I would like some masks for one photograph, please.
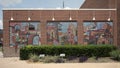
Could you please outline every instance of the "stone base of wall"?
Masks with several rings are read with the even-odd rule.
[[[20,49],[18,48],[19,49],[15,49],[15,47],[2,47],[4,48],[3,51],[3,57],[19,57]]]

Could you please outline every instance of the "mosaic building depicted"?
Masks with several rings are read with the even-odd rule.
[[[81,44],[85,45],[92,44],[109,44],[114,45],[119,47],[120,43],[119,41],[120,39],[119,32],[120,34],[120,26],[119,28],[120,22],[120,6],[119,8],[120,1],[118,0],[85,0],[85,1],[82,6],[78,9],[67,9],[63,8],[59,9],[50,9],[30,8],[11,8],[13,9],[7,8],[3,9],[3,26],[4,30],[3,35],[3,52],[5,57],[10,56],[19,56],[19,48],[23,46],[30,45],[36,46],[37,45],[43,45],[47,44],[52,45],[64,45],[68,44],[73,45]]]

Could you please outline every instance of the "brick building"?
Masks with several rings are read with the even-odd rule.
[[[14,8],[10,9],[10,8],[3,9],[3,26],[4,30],[3,35],[3,52],[5,57],[10,56],[18,56],[19,54],[19,47],[27,45],[36,45],[49,44],[58,45],[73,44],[71,45],[78,44],[85,44],[83,45],[92,44],[112,44],[116,46],[119,46],[120,44],[119,40],[120,40],[119,32],[120,30],[119,25],[120,19],[120,9],[119,5],[120,1],[118,0],[86,0],[83,4],[79,9],[64,9],[66,8],[60,9],[39,9],[41,8],[36,9],[32,9],[22,8],[23,9]]]

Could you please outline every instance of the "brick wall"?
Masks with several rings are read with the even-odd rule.
[[[117,19],[116,17],[117,21],[117,37],[118,35],[117,40],[117,44],[120,48],[120,40],[119,42],[120,38],[120,9],[119,4],[120,6],[120,0],[117,0],[117,6],[116,4],[117,8],[117,13],[116,11]]]
[[[116,7],[115,4],[117,0],[85,0],[84,4],[79,8],[103,8],[101,9],[106,8],[115,8]]]
[[[3,10],[3,29],[4,27],[3,36],[3,41],[4,39],[3,43],[4,55],[5,57],[12,56],[19,56],[19,47],[17,51],[15,48],[16,47],[10,47],[9,44],[10,40],[9,39],[9,23],[16,22],[26,21],[26,23],[29,15],[31,17],[31,21],[36,21],[41,23],[40,30],[41,28],[41,43],[44,44],[48,44],[47,42],[46,29],[46,25],[48,21],[52,21],[53,15],[55,19],[55,21],[70,21],[69,18],[70,15],[72,17],[72,21],[74,21],[78,22],[78,44],[83,44],[83,22],[86,21],[92,21],[93,16],[93,12],[95,12],[96,21],[107,21],[108,17],[109,17],[109,13],[110,11],[108,10],[104,10],[100,11],[98,10],[94,11],[90,10],[28,10],[30,11],[26,10]],[[113,28],[114,32],[113,30],[114,36],[114,45],[120,45],[120,41],[119,43],[120,38],[119,33],[120,35],[120,27],[119,29],[120,23],[119,25],[120,19],[119,20],[120,16],[120,6],[119,8],[120,1],[118,0],[86,0],[82,6],[80,7],[83,8],[89,8],[87,9],[94,8],[100,9],[113,8],[117,8],[117,13],[115,10],[111,11],[111,20],[113,21]],[[11,15],[14,19],[14,21],[10,21]]]
[[[30,11],[31,22],[32,21],[39,21],[41,24],[41,28],[40,26],[41,32],[41,43],[43,44],[47,44],[46,29],[46,25],[48,21],[52,21],[53,14],[54,14],[55,20],[56,21],[70,21],[69,18],[70,14],[72,18],[72,21],[77,21],[78,23],[78,44],[83,44],[83,22],[86,21],[92,21],[93,15],[93,11],[91,10],[92,11],[84,10],[34,10]],[[13,22],[22,21],[27,21],[28,15],[28,11],[26,10],[4,10],[3,13],[4,18],[3,16],[4,32],[3,36],[4,38],[4,43],[3,41],[4,45],[3,47],[4,49],[4,56],[18,56],[19,54],[19,52],[15,52],[15,47],[10,47],[9,44],[9,23]],[[95,11],[95,16],[97,21],[107,21],[109,15],[109,11]],[[117,39],[116,28],[117,24],[116,23],[116,15],[115,17],[116,12],[115,11],[111,11],[112,16],[111,17],[112,21],[113,19],[114,27],[114,45],[118,45],[117,44],[116,40],[117,41],[116,37]],[[11,11],[13,12],[13,15],[14,21],[10,21],[11,15]]]

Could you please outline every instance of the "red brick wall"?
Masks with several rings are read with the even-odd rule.
[[[81,10],[37,10],[39,11],[35,10],[31,10],[33,11],[30,11],[30,15],[32,20],[30,21],[39,21],[41,24],[41,28],[40,26],[41,32],[41,43],[43,44],[47,44],[46,29],[47,20],[48,21],[52,21],[53,14],[54,14],[55,20],[56,21],[69,21],[69,17],[71,14],[71,16],[73,20],[73,21],[77,21],[78,23],[78,44],[83,44],[83,22],[86,21],[92,21],[93,15],[93,11]],[[19,55],[19,51],[17,52],[15,52],[15,48],[14,47],[10,47],[9,44],[9,23],[13,21],[10,21],[10,19],[11,15],[11,10],[4,10],[3,13],[3,17],[4,33],[3,35],[4,39],[4,43],[3,41],[4,45],[3,47],[4,49],[4,56],[17,56]],[[12,10],[13,14],[14,21],[12,22],[17,21],[15,22],[20,21],[27,21],[28,15],[28,11],[26,10],[15,10],[13,12]],[[97,21],[107,21],[109,15],[109,11],[95,11],[95,16]],[[113,19],[114,27],[114,45],[117,45],[117,32],[116,27],[117,29],[116,25],[117,27],[116,18],[116,11],[111,11],[112,16],[111,17],[112,21]]]
[[[116,4],[117,8],[117,14],[116,12],[117,18],[116,17],[117,21],[117,37],[118,35],[117,40],[117,44],[120,48],[120,6],[119,8],[120,4],[120,0],[117,0],[117,6]]]
[[[115,8],[116,7],[115,4],[117,0],[86,0],[82,6],[79,8]]]

